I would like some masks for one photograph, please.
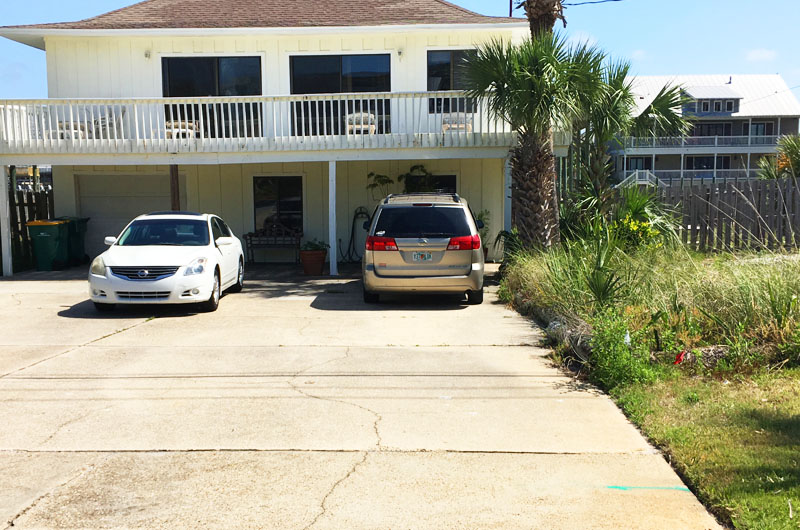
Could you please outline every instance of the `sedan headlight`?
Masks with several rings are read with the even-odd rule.
[[[184,275],[192,275],[201,274],[204,272],[207,259],[205,258],[197,258],[188,265]]]
[[[106,272],[106,267],[104,261],[101,256],[97,256],[92,262],[90,269],[91,274],[99,276],[105,276]]]

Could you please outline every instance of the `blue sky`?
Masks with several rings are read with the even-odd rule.
[[[791,88],[800,84],[800,56],[796,39],[800,30],[800,2],[796,0],[772,0],[766,4],[758,0],[623,0],[602,4],[569,7],[566,12],[568,25],[565,31],[573,38],[596,42],[613,55],[631,60],[635,72],[641,74],[693,74],[780,73]],[[0,25],[8,25],[77,20],[131,4],[134,0],[0,0]],[[0,98],[46,98],[44,52],[0,38]],[[508,0],[450,0],[464,7],[489,15],[508,15]],[[800,87],[793,92],[800,97]]]

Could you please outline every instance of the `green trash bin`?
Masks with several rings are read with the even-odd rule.
[[[27,223],[29,234],[32,241],[37,271],[51,271],[66,267],[69,263],[69,243],[68,222],[63,220],[38,220]]]
[[[76,265],[83,264],[88,262],[88,257],[85,251],[85,235],[87,231],[89,218],[85,218],[66,216],[56,218],[56,220],[68,221],[69,244],[68,242],[69,262],[72,265]]]

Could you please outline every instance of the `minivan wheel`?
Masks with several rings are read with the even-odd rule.
[[[474,305],[478,305],[482,303],[484,296],[484,291],[482,287],[479,291],[468,291],[467,293],[468,303]]]
[[[379,303],[379,294],[370,292],[365,289],[364,288],[363,293],[364,302],[368,304],[374,304]]]

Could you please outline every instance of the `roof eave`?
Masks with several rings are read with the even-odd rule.
[[[340,34],[357,32],[383,33],[428,31],[434,29],[439,30],[443,27],[447,27],[449,31],[458,30],[473,31],[477,29],[490,30],[528,28],[527,22],[521,20],[520,22],[506,22],[426,24],[383,25],[367,26],[319,26],[297,27],[270,27],[264,28],[252,27],[230,28],[148,28],[126,29],[85,29],[6,27],[0,27],[0,36],[40,49],[44,49],[44,39],[49,36],[91,37],[152,36],[240,35],[245,34],[259,35],[308,34]]]

